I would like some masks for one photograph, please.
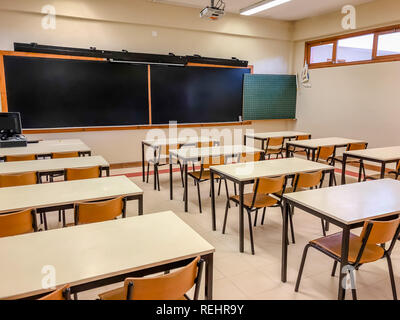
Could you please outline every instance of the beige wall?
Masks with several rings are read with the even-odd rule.
[[[84,0],[76,1],[0,0],[0,50],[13,50],[13,42],[36,42],[42,44],[89,48],[93,46],[100,49],[117,50],[125,49],[130,51],[166,54],[172,52],[179,55],[196,54],[207,56],[225,58],[235,57],[248,60],[253,65],[256,73],[289,73],[292,66],[292,23],[255,18],[242,17],[230,13],[221,20],[215,22],[199,19],[199,9],[187,8],[156,4],[146,0]],[[80,138],[93,148],[95,154],[101,154],[112,163],[140,161],[140,141],[147,135],[147,130],[129,131],[89,132],[83,133],[34,135],[28,138],[43,138],[47,139],[75,137]],[[57,11],[57,30],[44,30],[41,26],[41,7],[46,4],[54,4]],[[255,131],[283,130],[292,129],[294,121],[264,121],[254,124]],[[156,37],[152,36],[153,31],[158,32]]]
[[[400,92],[399,88],[400,62],[387,62],[374,64],[328,68],[310,70],[312,88],[301,88],[298,93],[297,120],[297,129],[309,130],[315,137],[336,136],[365,139],[369,142],[371,147],[399,145],[398,130],[398,120],[400,116]],[[294,73],[300,73],[303,65],[304,53],[304,40],[330,36],[344,32],[341,28],[341,20],[343,16],[339,12],[306,20],[295,23],[294,42]],[[400,0],[379,0],[357,7],[357,24],[360,30],[379,26],[400,23]]]

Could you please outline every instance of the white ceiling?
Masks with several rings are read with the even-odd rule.
[[[292,0],[292,1],[260,13],[253,16],[263,17],[273,19],[294,21],[339,10],[345,5],[356,5],[373,1],[375,0]],[[150,1],[170,4],[200,8],[210,5],[210,0],[152,0]],[[259,2],[261,0],[224,0],[227,12],[238,13],[240,9]]]

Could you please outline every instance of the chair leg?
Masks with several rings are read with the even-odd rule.
[[[325,223],[323,219],[321,219],[321,222],[323,234],[324,238],[326,236]]]
[[[310,244],[307,244],[304,249],[301,263],[297,279],[295,287],[295,292],[298,292],[302,275],[306,259],[308,250],[310,246]]]
[[[148,161],[147,168],[147,174],[146,183],[149,183],[149,176],[150,164]]]
[[[249,225],[250,240],[251,244],[251,250],[253,256],[255,254],[254,245],[253,232],[252,228],[251,213],[249,210],[247,210]]]
[[[229,207],[229,200],[227,200],[225,211],[223,226],[222,230],[222,234],[225,234],[226,227],[228,215]]]
[[[160,178],[158,166],[155,168],[157,168],[156,172],[157,182],[158,191],[160,191]]]
[[[46,213],[47,212],[43,212],[44,229],[47,230],[48,230],[47,218]]]
[[[201,199],[200,188],[200,184],[198,180],[196,184],[197,184],[198,197],[199,205],[199,210],[201,214],[202,212]]]
[[[219,197],[220,195],[222,181],[222,179],[219,179],[218,195]]]
[[[184,186],[184,182],[183,169],[182,165],[179,161],[180,171],[181,178],[182,186],[183,188]]]
[[[229,199],[229,195],[228,184],[226,179],[224,179],[225,186],[227,199],[228,201],[229,208],[231,208]]]
[[[258,208],[255,213],[254,226],[255,228],[257,226],[258,214]]]
[[[263,212],[261,224],[264,225],[264,221],[266,212],[266,206],[263,210]]]
[[[349,270],[349,273],[351,285],[352,296],[353,300],[357,300],[357,296],[356,285],[355,281],[354,272],[353,270]]]
[[[393,269],[391,259],[389,255],[386,256],[387,260],[388,266],[391,283],[392,291],[393,295],[393,299],[396,300],[397,300],[397,294],[395,280],[393,272]]]
[[[334,260],[333,268],[331,274],[332,277],[334,277],[336,272],[338,261],[336,260]]]
[[[283,220],[284,217],[284,213],[285,215],[284,210],[284,209],[282,205],[280,205],[282,217]],[[286,239],[287,245],[289,245],[290,241],[289,243],[289,238],[288,235]]]

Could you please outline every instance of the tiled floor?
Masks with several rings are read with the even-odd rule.
[[[199,213],[197,201],[197,192],[191,180],[189,186],[189,212],[185,214],[182,199],[183,192],[178,172],[175,177],[174,201],[169,201],[169,189],[168,174],[161,174],[161,192],[153,191],[152,176],[149,184],[143,183],[140,176],[131,177],[132,181],[139,185],[144,191],[144,213],[149,214],[166,210],[172,210],[216,248],[214,267],[214,299],[313,299],[333,299],[337,298],[338,276],[334,277],[330,276],[333,260],[310,248],[305,268],[302,282],[298,293],[294,293],[294,284],[296,279],[302,253],[304,247],[309,240],[322,236],[320,220],[299,210],[295,210],[294,223],[295,227],[296,243],[289,246],[288,267],[288,280],[286,284],[280,281],[281,237],[281,228],[282,218],[280,209],[276,208],[268,209],[264,226],[260,224],[260,217],[258,225],[254,230],[256,255],[251,255],[247,223],[245,225],[245,253],[239,253],[238,246],[238,207],[231,207],[226,234],[222,235],[221,230],[226,198],[224,191],[217,199],[216,205],[217,211],[217,231],[213,232],[211,228],[211,219],[210,200],[208,196],[209,182],[202,183],[202,196],[203,214]],[[356,275],[359,299],[392,299],[392,295],[386,261],[381,260],[369,265],[362,266]],[[393,263],[398,287],[400,288],[400,244],[393,251]],[[97,293],[119,286],[118,284],[81,293],[78,299],[97,299]],[[126,169],[112,170],[111,175],[139,172],[140,168],[130,168]],[[128,202],[128,216],[133,216],[137,214],[137,206],[136,201]],[[49,223],[51,227],[57,227],[56,215],[49,215]],[[331,225],[330,234],[339,230]],[[348,176],[348,182],[355,182],[354,178]],[[72,212],[67,217],[72,223]],[[336,177],[340,182],[340,174]],[[347,299],[352,296],[348,292]]]

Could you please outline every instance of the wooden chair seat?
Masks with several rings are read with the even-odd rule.
[[[358,164],[360,163],[360,160],[358,159],[347,158],[346,164],[347,162],[347,164],[351,163]],[[334,160],[332,161],[339,162],[343,163],[343,156],[336,156],[332,159]]]
[[[282,152],[282,148],[269,148],[265,150],[265,152],[267,155],[270,154],[278,154]]]
[[[200,180],[200,177],[202,181],[205,180],[209,180],[211,179],[211,175],[210,170],[203,170],[203,172],[199,171],[189,172],[188,175],[189,175],[197,180]],[[214,174],[214,178],[217,179],[221,178],[220,177],[218,174]]]
[[[341,257],[342,235],[342,231],[328,236],[310,241],[313,246],[316,246],[325,250],[339,258]],[[382,258],[384,254],[384,249],[378,245],[372,244],[367,244],[363,253],[360,263],[362,264],[376,261]],[[350,233],[349,244],[349,250],[348,261],[351,263],[355,263],[361,247],[362,243],[362,239],[358,236]]]
[[[273,206],[277,204],[278,203],[278,199],[272,197],[265,194],[257,194],[254,204],[253,208],[263,208]],[[243,203],[245,207],[251,208],[254,195],[254,193],[246,193],[248,194],[244,194]],[[230,200],[235,201],[233,202],[239,203],[240,201],[240,195],[230,196]]]

